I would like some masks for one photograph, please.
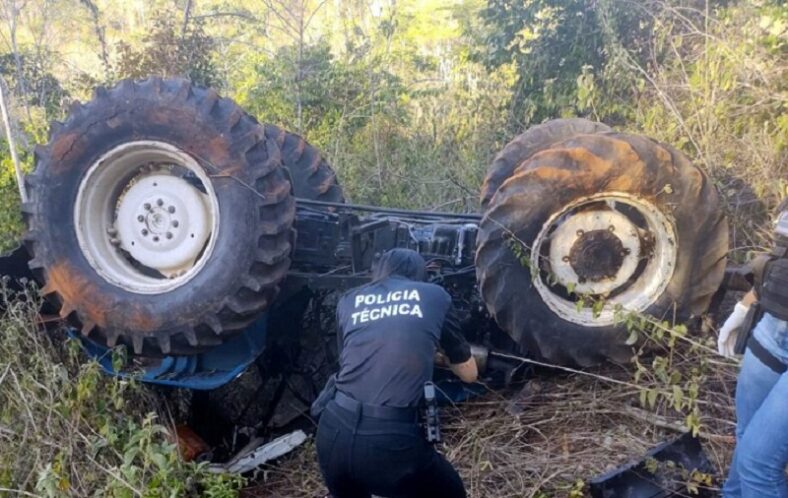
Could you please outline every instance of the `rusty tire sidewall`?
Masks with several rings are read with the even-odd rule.
[[[486,208],[501,185],[514,174],[515,170],[525,161],[533,155],[575,135],[600,133],[613,131],[607,125],[582,118],[564,118],[551,120],[532,127],[509,142],[496,156],[488,169],[481,191],[480,201],[483,208]]]
[[[235,105],[217,105],[207,109],[198,109],[198,99],[154,98],[159,93],[154,91],[136,93],[130,89],[157,84],[153,79],[138,85],[124,82],[114,90],[128,98],[98,98],[73,113],[60,130],[51,137],[48,156],[36,165],[37,186],[33,188],[34,222],[30,224],[38,240],[36,258],[42,260],[47,281],[56,280],[58,296],[73,305],[80,322],[91,321],[102,331],[118,329],[150,339],[160,333],[201,326],[206,313],[219,313],[223,297],[239,291],[239,273],[253,266],[257,244],[256,227],[261,221],[258,194],[230,176],[237,178],[247,185],[254,185],[255,177],[245,158],[248,143],[234,142],[225,125],[228,111],[236,109]],[[194,158],[211,179],[221,220],[214,248],[203,268],[186,284],[162,294],[139,294],[127,291],[108,282],[93,269],[79,247],[74,222],[74,208],[80,184],[91,165],[106,152],[124,143],[139,140],[156,140],[174,145]],[[277,216],[286,224],[292,224],[293,214],[286,202],[275,206]],[[259,136],[263,137],[262,127],[253,123]],[[189,345],[173,344],[176,351]],[[284,175],[280,174],[279,182],[286,182]],[[131,90],[123,91],[124,84]]]
[[[727,250],[727,229],[720,211],[717,193],[704,173],[675,151],[643,137],[613,133],[606,134],[580,136],[564,141],[521,165],[499,189],[482,221],[477,252],[477,273],[483,298],[500,325],[519,341],[523,350],[562,364],[593,365],[608,359],[625,362],[631,355],[631,348],[624,344],[627,334],[623,326],[585,327],[560,318],[545,304],[531,279],[531,271],[519,262],[503,240],[505,231],[494,219],[528,245],[532,244],[545,223],[551,216],[576,200],[593,194],[616,191],[636,195],[648,200],[673,221],[678,243],[675,268],[665,291],[644,312],[658,317],[686,319],[704,305],[686,306],[692,302],[707,302],[713,293],[691,286],[691,282],[705,279],[700,272],[711,271],[709,290],[719,284],[724,270],[724,255]],[[701,291],[707,293],[702,296],[692,295]]]

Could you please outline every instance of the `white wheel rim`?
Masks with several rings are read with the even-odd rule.
[[[626,193],[610,192],[581,198],[551,216],[543,226],[533,244],[530,260],[534,275],[534,284],[545,304],[560,317],[570,322],[589,327],[609,326],[617,322],[616,309],[620,307],[626,310],[640,312],[652,305],[665,290],[674,272],[677,254],[677,246],[674,226],[671,220],[651,202]],[[601,310],[592,310],[590,301],[603,301],[604,305]],[[577,308],[579,296],[590,297],[585,307]],[[595,266],[589,255],[601,256],[605,261]]]
[[[135,141],[118,146],[105,154],[90,167],[80,183],[74,210],[75,228],[80,249],[93,269],[108,282],[134,293],[157,294],[170,291],[185,284],[200,272],[213,251],[219,226],[219,210],[216,196],[209,178],[194,158],[172,145],[156,141]]]

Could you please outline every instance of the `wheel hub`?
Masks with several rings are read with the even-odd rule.
[[[138,179],[119,200],[115,224],[122,247],[135,259],[144,265],[157,270],[166,276],[172,276],[192,266],[210,234],[208,198],[183,179],[167,174],[154,174]]]
[[[149,230],[157,234],[163,234],[171,225],[170,216],[160,208],[153,208],[149,214],[145,218],[145,223]]]
[[[190,155],[174,146],[163,142],[145,140],[125,143],[108,151],[91,165],[80,183],[74,210],[75,229],[79,246],[89,265],[106,281],[131,292],[143,294],[161,294],[182,286],[202,270],[214,249],[220,222],[218,201],[211,181],[200,164]]]
[[[581,294],[603,295],[611,292],[626,282],[636,270],[641,249],[640,237],[636,226],[624,214],[611,210],[593,210],[574,213],[562,221],[550,238],[549,262],[551,270],[560,284]]]
[[[624,246],[620,239],[609,230],[595,230],[585,233],[579,237],[572,247],[569,256],[569,262],[581,282],[589,281],[596,282],[615,277],[622,265],[628,250]]]
[[[530,265],[539,270],[533,282],[545,304],[559,316],[567,321],[590,327],[601,327],[617,323],[617,307],[635,311],[645,310],[659,297],[668,284],[676,264],[677,246],[673,223],[652,201],[621,192],[605,192],[578,199],[552,215],[544,224],[533,242]],[[601,310],[583,304],[587,296],[601,299],[603,306]]]

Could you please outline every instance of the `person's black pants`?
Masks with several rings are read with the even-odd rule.
[[[316,445],[321,472],[333,498],[368,498],[373,494],[389,498],[465,498],[466,494],[461,478],[451,464],[425,440],[418,425],[414,422],[402,422],[366,417],[342,408],[331,401],[321,416],[317,432]]]

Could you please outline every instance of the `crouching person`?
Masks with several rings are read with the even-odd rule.
[[[332,398],[321,412],[316,441],[319,464],[331,496],[335,498],[369,497],[373,494],[388,497],[466,497],[461,478],[451,464],[428,443],[419,422],[419,407],[425,383],[431,379],[436,349],[441,347],[450,361],[452,371],[466,382],[476,381],[477,368],[468,344],[460,333],[449,294],[439,286],[425,282],[426,271],[424,259],[413,250],[393,249],[382,256],[373,269],[373,282],[344,294],[337,306],[338,338],[341,350],[339,371],[334,381],[335,389],[326,390]]]
[[[755,270],[755,287],[736,307],[721,329],[718,342],[720,353],[731,357],[737,333],[745,333],[742,324],[749,308],[759,306],[763,316],[758,320],[748,341],[736,387],[737,444],[728,478],[723,489],[724,498],[788,498],[788,483],[785,472],[788,461],[788,305],[788,202],[784,201],[778,211],[774,248],[760,270]]]

